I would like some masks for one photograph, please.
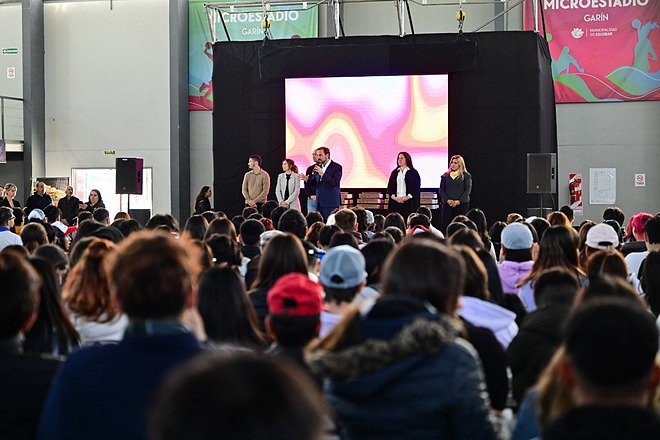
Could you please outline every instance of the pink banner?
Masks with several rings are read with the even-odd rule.
[[[545,28],[552,59],[552,72],[555,88],[556,102],[587,102],[660,100],[660,61],[658,57],[660,50],[660,0],[538,0],[545,19]],[[524,24],[525,29],[533,29],[532,0],[525,3]],[[537,23],[542,26],[540,15]]]

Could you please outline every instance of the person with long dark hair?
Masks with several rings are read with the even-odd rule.
[[[247,296],[242,278],[234,268],[216,266],[207,270],[200,279],[198,290],[198,309],[203,322],[206,335],[213,342],[219,344],[232,344],[255,349],[263,349],[267,346],[265,339],[258,327],[257,317],[253,307]]]
[[[212,210],[210,200],[208,199],[212,196],[212,191],[210,186],[205,185],[201,189],[197,196],[196,196],[193,208],[195,214],[201,214],[204,212]]]
[[[80,206],[82,210],[87,211],[93,213],[95,209],[100,208],[106,208],[102,198],[100,191],[96,189],[91,189],[89,196],[88,201]]]
[[[453,155],[450,160],[450,167],[441,177],[439,192],[442,202],[442,220],[441,231],[445,232],[447,227],[457,215],[466,215],[469,209],[470,196],[472,187],[472,176],[467,170],[463,157],[459,155]]]
[[[293,235],[288,233],[271,237],[261,255],[258,270],[257,276],[252,285],[248,295],[256,311],[261,330],[265,331],[264,319],[268,313],[267,298],[268,291],[282,275],[293,272],[307,275],[308,271],[306,253],[300,240]]]
[[[387,189],[389,196],[388,209],[392,212],[399,212],[406,220],[411,213],[416,211],[420,204],[420,195],[421,179],[419,173],[413,166],[411,155],[407,152],[400,152],[397,156],[397,166],[391,173],[388,182]]]
[[[51,354],[57,356],[66,356],[81,345],[80,338],[65,312],[60,298],[59,285],[54,267],[44,258],[33,256],[27,260],[41,277],[41,287],[39,293],[40,299],[38,309],[37,318],[34,324],[26,334],[23,343],[23,348],[26,353],[34,353]]]
[[[399,247],[388,259],[383,270],[382,297],[371,306],[352,311],[323,339],[314,346],[307,359],[313,373],[328,380],[325,392],[336,413],[340,437],[345,439],[374,438],[495,439],[496,435],[489,417],[489,408],[480,366],[473,348],[460,338],[456,312],[465,274],[465,264],[456,252],[430,240],[412,240]]]

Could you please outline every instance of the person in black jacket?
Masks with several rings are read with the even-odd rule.
[[[90,192],[89,198],[87,202],[81,205],[81,209],[89,212],[93,213],[96,208],[106,208],[102,198],[100,191],[96,189],[92,189]]]
[[[74,189],[70,184],[65,191],[66,196],[58,201],[58,207],[62,213],[61,218],[62,222],[68,225],[74,225],[77,219],[77,216],[80,211],[81,200],[73,195]]]
[[[405,152],[399,152],[397,158],[397,167],[392,171],[388,181],[387,189],[389,196],[388,209],[392,212],[399,212],[406,221],[408,216],[416,211],[420,204],[420,195],[421,179],[419,173],[413,166],[412,159],[409,153]]]
[[[39,300],[39,276],[21,256],[11,252],[0,253],[0,277],[3,281],[0,285],[0,439],[34,439],[37,424],[42,407],[51,383],[61,364],[60,360],[45,355],[24,353],[21,341],[21,334],[27,332],[36,320]]]
[[[27,217],[33,209],[39,209],[43,210],[47,206],[52,204],[52,200],[50,196],[45,191],[45,186],[44,182],[39,181],[36,186],[36,190],[26,201],[25,213]]]
[[[204,185],[196,197],[193,208],[195,214],[201,214],[204,212],[212,210],[210,200],[208,199],[212,196],[212,191],[210,186]]]
[[[442,222],[441,229],[444,233],[447,227],[457,215],[466,215],[469,209],[470,196],[472,187],[472,175],[467,171],[464,160],[461,155],[453,155],[450,160],[450,169],[441,176],[439,192],[442,202]]]

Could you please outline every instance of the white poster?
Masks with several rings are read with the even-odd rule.
[[[589,185],[590,191],[589,196],[590,204],[614,204],[616,201],[616,168],[590,168],[590,180]]]

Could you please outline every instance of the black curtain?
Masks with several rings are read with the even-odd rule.
[[[532,32],[493,32],[469,34],[464,39],[452,34],[417,35],[402,38],[389,36],[285,40],[266,42],[221,42],[214,45],[214,91],[213,134],[215,206],[229,214],[237,214],[242,207],[241,185],[249,154],[260,154],[273,180],[280,171],[280,165],[285,153],[284,136],[284,78],[449,73],[449,154],[462,154],[474,179],[471,206],[483,208],[491,223],[513,211],[525,214],[525,208],[539,206],[538,195],[526,195],[526,152],[556,152],[556,127],[554,93],[550,71],[550,57],[546,40]]]

